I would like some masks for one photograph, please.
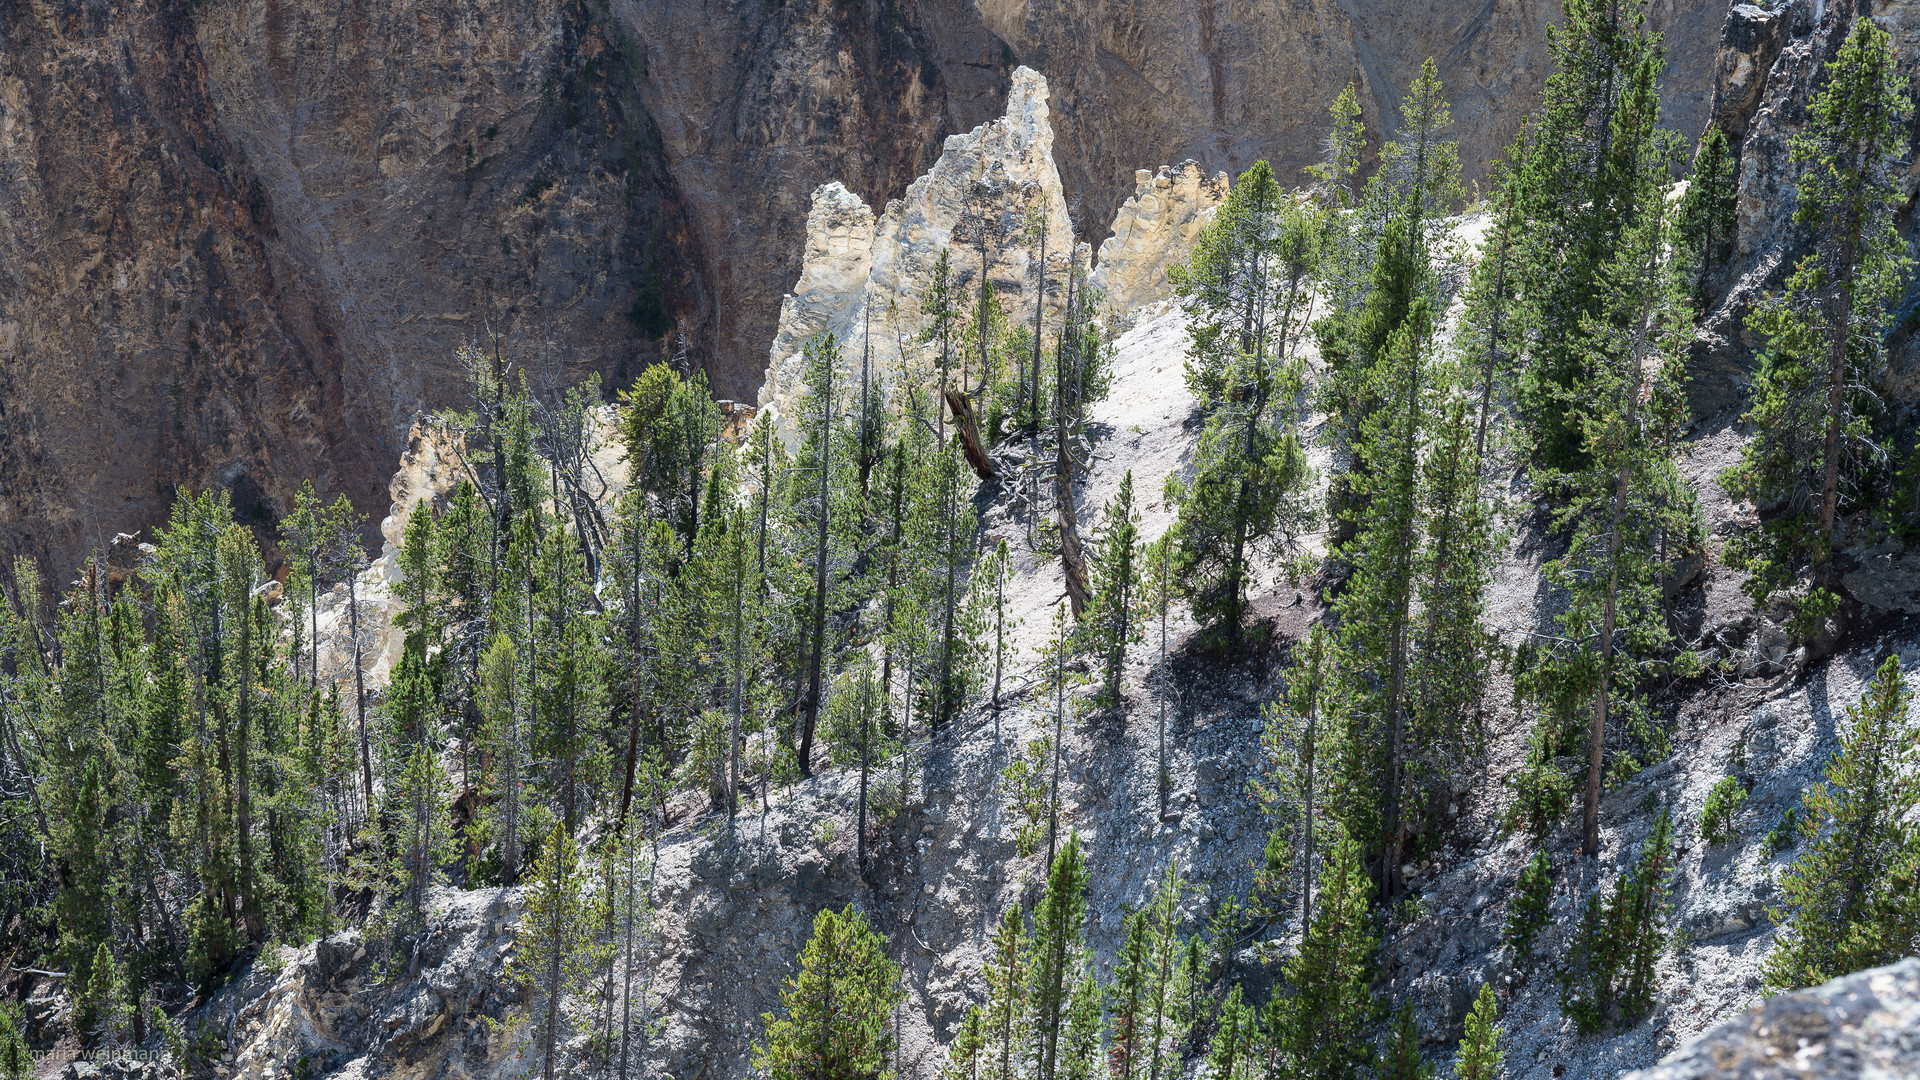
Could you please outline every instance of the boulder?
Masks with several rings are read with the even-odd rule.
[[[1776,997],[1713,1030],[1654,1067],[1629,1074],[1622,1080],[1883,1080],[1920,1076],[1920,959],[1909,958],[1891,966],[1859,972],[1810,989]]]

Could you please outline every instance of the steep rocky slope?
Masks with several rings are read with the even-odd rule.
[[[1557,1009],[1557,986],[1544,968],[1519,965],[1499,943],[1511,887],[1529,848],[1497,825],[1508,796],[1498,781],[1519,764],[1525,745],[1499,686],[1488,696],[1495,744],[1434,862],[1413,869],[1421,913],[1393,923],[1382,953],[1382,994],[1414,1000],[1428,1050],[1444,1062],[1477,986],[1491,982],[1502,1000],[1510,1078],[1601,1080],[1644,1066],[1758,1001],[1758,966],[1775,933],[1764,916],[1775,872],[1792,856],[1769,851],[1764,834],[1816,774],[1878,657],[1889,651],[1920,664],[1920,630],[1894,623],[1820,662],[1776,651],[1727,570],[1712,562],[1683,596],[1717,673],[1674,697],[1674,753],[1606,797],[1600,860],[1578,859],[1576,827],[1552,837],[1559,929],[1542,943],[1553,954],[1580,895],[1630,862],[1659,806],[1675,814],[1682,848],[1670,925],[1678,937],[1659,967],[1659,1005],[1653,1018],[1621,1033],[1577,1039]],[[1020,556],[1010,593],[1025,621],[1005,709],[975,711],[940,740],[917,739],[905,762],[882,771],[878,784],[904,793],[863,876],[850,844],[857,778],[842,769],[749,803],[730,834],[701,798],[674,801],[656,850],[651,892],[661,914],[646,953],[653,1005],[668,1015],[647,1056],[649,1076],[745,1077],[753,1040],[820,907],[854,903],[870,913],[906,972],[903,1077],[933,1077],[963,1009],[985,993],[978,967],[991,926],[1006,905],[1035,898],[1043,856],[1018,857],[1000,770],[1051,722],[1051,697],[1034,694],[1034,655],[1061,590],[1057,561],[1024,552],[1024,525],[1006,490],[985,489],[980,501],[989,535],[1009,538]],[[1267,828],[1244,784],[1260,767],[1258,707],[1277,690],[1272,655],[1226,668],[1189,650],[1190,623],[1176,617],[1166,666],[1150,640],[1130,670],[1129,704],[1117,714],[1086,714],[1068,728],[1065,789],[1068,819],[1086,842],[1093,871],[1089,935],[1104,961],[1113,958],[1124,912],[1145,899],[1170,858],[1191,883],[1182,909],[1188,931],[1198,929],[1221,899],[1246,892]],[[518,893],[440,891],[435,942],[414,968],[395,963],[373,979],[351,934],[303,950],[279,973],[257,971],[209,1007],[216,1020],[231,1015],[240,1062],[360,1061],[356,1075],[506,1076],[516,1052],[514,1030],[481,1036],[478,1016],[505,1017],[515,1001],[484,973],[467,989],[471,959],[510,951]],[[1194,436],[1176,378],[1184,332],[1177,312],[1149,315],[1118,341],[1116,392],[1092,417],[1103,436],[1082,499],[1098,506],[1129,468],[1142,492],[1184,467]],[[1499,569],[1492,617],[1510,639],[1534,619],[1540,537],[1524,524]],[[1709,787],[1736,769],[1754,783],[1731,844],[1707,846],[1693,828]],[[1262,986],[1297,928],[1283,922],[1264,927],[1237,955],[1239,975]],[[1269,576],[1257,604],[1284,638],[1299,634],[1317,611]],[[1691,442],[1688,475],[1704,485],[1736,445],[1722,429]],[[428,455],[418,450],[395,484],[397,504],[432,485]],[[1156,782],[1161,708],[1166,706],[1170,792],[1163,811]],[[1147,507],[1142,531],[1157,536],[1170,519],[1157,502]]]
[[[269,528],[307,476],[378,516],[381,483],[417,411],[463,403],[453,346],[493,331],[520,357],[611,387],[685,343],[725,397],[752,398],[786,287],[796,276],[812,190],[835,180],[873,207],[900,196],[941,152],[943,140],[1000,114],[1017,64],[1054,79],[1061,194],[1087,241],[1135,186],[1134,169],[1193,157],[1207,176],[1268,156],[1291,170],[1316,154],[1328,100],[1350,79],[1360,83],[1374,132],[1423,58],[1433,54],[1454,94],[1468,170],[1476,174],[1533,102],[1545,70],[1543,26],[1557,14],[1553,0],[1489,0],[1471,5],[1336,0],[1182,5],[1041,0],[788,0],[540,0],[527,4],[315,4],[300,0],[139,0],[109,5],[53,0],[0,6],[0,550],[45,555],[61,573],[108,537],[158,522],[177,484],[227,486],[249,518]],[[1697,129],[1722,0],[1661,0],[1652,7],[1673,40],[1667,93],[1683,129]]]
[[[1625,1031],[1580,1040],[1561,1015],[1551,974],[1517,961],[1500,943],[1511,887],[1529,851],[1500,827],[1508,776],[1524,757],[1524,733],[1499,682],[1486,697],[1494,743],[1471,789],[1456,803],[1440,855],[1410,870],[1420,904],[1389,925],[1378,988],[1390,1001],[1413,1000],[1427,1050],[1444,1061],[1478,986],[1491,983],[1502,1000],[1509,1077],[1599,1080],[1644,1067],[1758,1002],[1759,966],[1775,935],[1764,913],[1789,852],[1774,853],[1765,834],[1820,770],[1876,661],[1890,652],[1920,664],[1920,629],[1894,603],[1864,610],[1854,636],[1826,657],[1794,650],[1766,612],[1753,610],[1720,557],[1726,532],[1752,513],[1727,499],[1713,479],[1735,459],[1743,434],[1723,413],[1702,418],[1683,446],[1683,471],[1699,494],[1712,541],[1703,567],[1677,594],[1684,634],[1710,661],[1709,675],[1666,693],[1673,752],[1605,798],[1601,858],[1581,861],[1572,827],[1552,836],[1557,924],[1541,951],[1557,951],[1580,896],[1622,871],[1663,807],[1679,822],[1681,854],[1654,1016]],[[856,903],[871,915],[906,972],[908,998],[900,1014],[904,1076],[932,1077],[963,1008],[985,992],[978,968],[990,925],[1007,905],[1036,895],[1041,856],[1018,857],[1001,771],[1050,721],[1051,702],[1035,695],[1034,657],[1062,588],[1057,561],[1026,549],[1024,511],[1011,486],[986,486],[977,501],[988,535],[1011,541],[1018,566],[1009,594],[1023,622],[1005,709],[977,711],[882,774],[897,808],[864,875],[852,860],[853,777],[837,769],[785,791],[760,792],[730,830],[695,797],[672,803],[656,850],[651,893],[661,913],[647,950],[650,1001],[667,1016],[646,1057],[651,1076],[744,1077],[759,1025],[820,907]],[[1126,707],[1076,719],[1066,741],[1068,820],[1087,842],[1093,873],[1090,939],[1111,960],[1124,911],[1144,900],[1169,859],[1187,876],[1186,929],[1196,929],[1225,897],[1245,893],[1267,829],[1244,784],[1260,768],[1258,707],[1275,693],[1276,654],[1225,667],[1190,650],[1191,626],[1177,617],[1164,663],[1153,641],[1135,654]],[[261,1076],[285,1075],[302,1056],[363,1075],[493,1076],[515,1067],[516,1028],[480,1037],[478,1018],[510,1015],[511,996],[475,994],[462,971],[509,949],[516,892],[440,892],[435,901],[446,953],[365,974],[352,935],[304,949],[275,974],[260,967],[207,1011],[230,1021],[238,1056]],[[1093,410],[1094,465],[1079,497],[1090,515],[1130,469],[1144,502],[1143,534],[1157,537],[1171,518],[1155,496],[1164,477],[1187,468],[1198,430],[1179,378],[1186,336],[1179,312],[1154,302],[1120,312],[1113,393]],[[851,330],[876,289],[873,254],[889,241],[935,242],[877,216],[845,188],[816,192],[804,264],[770,368],[768,404],[777,408],[795,392],[779,368],[802,333],[828,325]],[[1145,298],[1189,231],[1142,222],[1199,220],[1213,199],[1198,171],[1168,169],[1139,193],[1165,202],[1123,211],[1097,271],[1138,283]],[[1046,84],[1015,73],[1014,117],[948,142],[947,178],[921,190],[963,192],[989,160],[1018,161],[1037,186],[1054,166],[1045,156]],[[1551,544],[1516,483],[1513,543],[1497,568],[1488,619],[1510,646],[1550,614],[1538,570]],[[1712,1076],[1748,1046],[1776,1045],[1778,1002],[1653,1076]],[[1808,1000],[1842,1034],[1892,1022],[1849,1020],[1864,979],[1895,1020],[1910,1013],[1909,977],[1869,975]],[[445,447],[421,433],[392,485],[391,539],[414,500],[446,488]],[[1752,783],[1731,844],[1707,845],[1695,826],[1710,787],[1736,772]],[[1286,642],[1318,615],[1311,598],[1265,573],[1255,607]],[[1263,927],[1235,958],[1239,975],[1262,987],[1297,928],[1281,922]],[[1855,596],[1897,595],[1902,552],[1850,550]],[[394,571],[389,557],[362,578],[370,606],[369,656],[388,653],[383,583]],[[1746,242],[1753,266],[1780,265],[1799,241],[1775,225]],[[952,203],[920,207],[927,228],[950,228],[959,211]],[[323,988],[342,977],[361,990],[349,1009]],[[1164,714],[1170,785],[1163,805],[1157,780]],[[1755,98],[1760,108],[1798,93],[1781,79]],[[322,631],[340,665],[346,658],[334,627]],[[1721,70],[1739,70],[1731,47]]]

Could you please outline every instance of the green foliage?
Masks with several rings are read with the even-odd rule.
[[[1706,284],[1709,275],[1723,257],[1723,250],[1735,234],[1738,186],[1734,159],[1724,132],[1715,126],[1706,132],[1695,155],[1688,188],[1679,212],[1679,236],[1688,258],[1695,268],[1694,304],[1704,310],[1708,300]]]
[[[1206,1062],[1207,1076],[1212,1080],[1243,1080],[1258,1075],[1256,1069],[1257,1059],[1253,1052],[1257,1031],[1255,1010],[1243,1003],[1241,986],[1235,983],[1224,1000]]]
[[[1576,407],[1591,396],[1581,392],[1591,321],[1601,318],[1608,290],[1603,280],[1626,232],[1645,215],[1649,193],[1660,199],[1678,149],[1671,135],[1658,129],[1657,79],[1663,65],[1661,36],[1649,30],[1645,12],[1589,0],[1566,3],[1561,26],[1549,28],[1549,51],[1554,63],[1535,119],[1520,133],[1511,149],[1497,228],[1515,244],[1506,291],[1516,309],[1513,322],[1525,360],[1516,388],[1525,441],[1537,464],[1551,471],[1577,471],[1588,467],[1586,436]]]
[[[1513,892],[1504,933],[1505,939],[1519,961],[1524,962],[1531,958],[1533,939],[1551,922],[1552,869],[1546,851],[1539,849],[1517,879]]]
[[[1433,1075],[1432,1067],[1420,1055],[1418,1034],[1411,999],[1407,999],[1397,1012],[1389,1036],[1387,1050],[1375,1073],[1382,1080],[1426,1080]]]
[[[1037,852],[1045,839],[1051,808],[1048,771],[1053,752],[1052,735],[1043,733],[1025,744],[1024,753],[1014,758],[1001,772],[1001,788],[1018,822],[1016,834],[1016,854],[1024,858]]]
[[[1918,943],[1910,909],[1914,866],[1920,865],[1920,831],[1908,820],[1920,797],[1920,729],[1909,716],[1911,696],[1906,687],[1898,657],[1888,657],[1849,714],[1850,722],[1822,780],[1802,796],[1799,830],[1802,852],[1780,878],[1781,902],[1769,915],[1781,929],[1763,972],[1769,988],[1794,990],[1911,954]]]
[[[585,993],[592,985],[599,965],[600,909],[589,898],[590,873],[581,864],[572,839],[564,828],[556,825],[548,835],[529,878],[526,902],[508,972],[534,1011],[532,1018],[546,1074],[552,1076],[558,1047],[567,1036],[568,1015],[562,1004],[567,996]]]
[[[1764,847],[1769,856],[1775,856],[1795,846],[1799,840],[1801,815],[1801,803],[1796,800],[1785,808],[1778,819],[1765,838]]]
[[[106,943],[101,941],[83,977],[77,980],[73,992],[73,1026],[85,1045],[97,1049],[109,1048],[121,1042],[132,1014],[123,972]]]
[[[1014,1080],[1022,1056],[1032,1004],[1028,996],[1033,943],[1025,932],[1021,907],[1016,903],[1006,908],[989,942],[989,953],[983,969],[988,984],[987,1029],[989,1075],[1000,1080]]]
[[[1747,797],[1746,787],[1738,778],[1729,776],[1719,779],[1709,792],[1704,804],[1699,825],[1699,834],[1710,845],[1725,844],[1737,836],[1735,820]]]
[[[1465,1024],[1464,1035],[1460,1043],[1454,1071],[1455,1080],[1496,1080],[1500,1073],[1503,1054],[1498,1048],[1500,1028],[1497,1022],[1497,1000],[1490,984],[1482,984]]]
[[[948,1047],[948,1064],[943,1074],[946,1080],[979,1080],[981,1057],[987,1048],[986,1013],[978,1004],[969,1006],[954,1038]]]
[[[1890,308],[1905,288],[1909,260],[1894,217],[1903,204],[1893,171],[1905,154],[1904,132],[1910,107],[1907,78],[1899,73],[1891,38],[1870,19],[1859,18],[1826,73],[1826,82],[1808,105],[1808,123],[1789,141],[1790,159],[1801,168],[1793,220],[1814,230],[1817,248],[1796,266],[1783,292],[1753,306],[1747,328],[1766,342],[1744,420],[1756,433],[1722,483],[1730,493],[1769,510],[1767,525],[1738,539],[1729,560],[1752,573],[1747,589],[1759,603],[1786,591],[1798,607],[1797,634],[1813,635],[1838,603],[1831,574],[1831,538],[1843,497],[1862,490],[1886,452],[1871,430],[1870,416],[1878,404],[1868,388],[1880,363]],[[1799,576],[1810,563],[1812,580]]]
[[[1604,900],[1599,890],[1589,894],[1560,974],[1562,1012],[1573,1019],[1581,1035],[1593,1034],[1612,1024],[1629,1025],[1646,1016],[1653,1006],[1654,967],[1668,940],[1664,930],[1673,865],[1673,837],[1670,816],[1662,809],[1635,862],[1617,878],[1612,894]]]
[[[883,940],[870,927],[865,916],[849,906],[839,913],[826,908],[815,917],[812,934],[799,956],[800,969],[780,989],[782,1017],[764,1013],[765,1041],[754,1048],[753,1065],[777,1080],[881,1080],[894,1074],[889,1064],[896,1045],[891,1023],[893,1007],[903,998],[899,966],[887,958]]]
[[[1192,482],[1179,492],[1178,565],[1197,619],[1230,646],[1238,648],[1246,615],[1250,557],[1261,547],[1285,550],[1311,519],[1302,497],[1312,476],[1297,428],[1304,405],[1304,366],[1296,355],[1309,306],[1309,290],[1325,227],[1321,210],[1284,195],[1265,162],[1258,162],[1237,181],[1226,202],[1197,239],[1193,257],[1171,275],[1188,316],[1190,347],[1185,379],[1207,414]]]
[[[1051,1080],[1060,1074],[1062,1037],[1072,1042],[1071,1024],[1077,975],[1088,959],[1083,933],[1088,875],[1078,836],[1070,832],[1049,870],[1046,887],[1034,911],[1031,956],[1031,984],[1027,992],[1033,1016],[1031,1055],[1035,1065],[1034,1075],[1042,1080]]]
[[[1374,889],[1362,866],[1360,845],[1350,837],[1342,837],[1332,848],[1330,858],[1322,874],[1316,913],[1298,955],[1286,961],[1285,975],[1292,992],[1280,1008],[1275,1039],[1293,1074],[1306,1080],[1351,1080],[1362,1075],[1372,1056],[1364,1037],[1375,1016],[1377,1006],[1369,988],[1376,940],[1369,931],[1368,905]]]
[[[22,1031],[22,1008],[16,1003],[0,1003],[0,1077],[4,1080],[26,1080],[33,1075],[36,1066]]]
[[[1324,627],[1316,623],[1295,650],[1284,697],[1262,706],[1265,775],[1248,786],[1273,823],[1262,866],[1257,876],[1257,903],[1274,905],[1292,890],[1296,873],[1303,925],[1310,921],[1316,837],[1328,836],[1325,761],[1339,759],[1339,754],[1327,752],[1326,693],[1334,672],[1334,640]]]
[[[1092,563],[1092,603],[1080,625],[1101,671],[1099,703],[1110,708],[1121,702],[1121,686],[1129,647],[1143,641],[1146,613],[1140,591],[1138,560],[1141,554],[1131,469],[1124,474],[1114,499],[1107,504],[1094,536]]]

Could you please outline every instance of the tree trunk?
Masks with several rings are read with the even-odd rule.
[[[820,455],[818,487],[818,522],[814,562],[814,592],[811,625],[812,646],[807,673],[807,689],[803,699],[804,722],[797,754],[799,772],[802,777],[812,777],[810,759],[823,689],[822,680],[824,648],[829,527],[831,514],[829,485],[832,436],[831,364],[827,364],[826,385],[821,389],[824,415],[820,439]]]
[[[363,779],[364,815],[371,820],[372,812],[373,780],[371,765],[370,746],[365,714],[366,698],[360,640],[358,630],[357,575],[350,565],[348,576],[349,609],[355,684],[356,704]]]
[[[966,393],[950,388],[945,391],[945,400],[954,417],[957,429],[961,436],[964,452],[970,466],[982,481],[989,481],[997,477],[997,467],[989,456],[980,435],[976,414]]]
[[[248,940],[260,941],[265,931],[255,895],[254,865],[252,839],[250,756],[253,659],[251,655],[252,627],[251,581],[241,597],[239,616],[239,682],[237,706],[238,722],[236,762],[236,845],[238,849],[243,920]]]
[[[1840,269],[1834,297],[1826,400],[1827,422],[1823,451],[1822,496],[1819,518],[1820,545],[1813,554],[1816,580],[1822,587],[1835,588],[1832,558],[1832,539],[1837,512],[1838,474],[1843,447],[1846,359],[1853,305],[1853,274],[1857,253],[1857,237],[1851,230],[1843,241],[1838,258]]]

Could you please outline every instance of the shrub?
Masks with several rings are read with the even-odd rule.
[[[1545,851],[1540,849],[1534,856],[1516,883],[1509,911],[1505,934],[1506,942],[1513,947],[1517,959],[1523,961],[1530,957],[1533,940],[1549,923],[1552,885],[1550,861]]]
[[[1745,786],[1735,777],[1727,776],[1717,782],[1708,794],[1699,823],[1700,834],[1709,845],[1725,844],[1735,838],[1734,821],[1747,798]]]

